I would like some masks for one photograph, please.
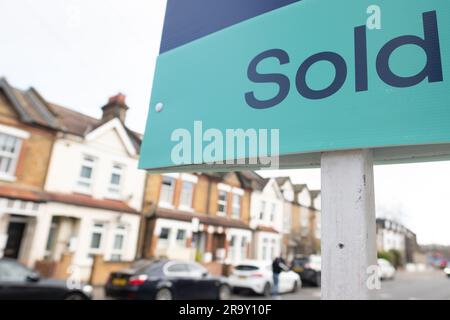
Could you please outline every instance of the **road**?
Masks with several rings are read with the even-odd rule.
[[[450,279],[445,276],[442,271],[427,271],[418,273],[404,272],[398,272],[395,279],[382,282],[382,287],[379,293],[379,298],[385,300],[450,300]],[[296,293],[285,294],[281,296],[282,300],[320,300],[320,288],[303,287]],[[233,295],[232,300],[264,300],[271,299],[255,295]],[[94,295],[96,299],[103,299],[103,290],[99,289],[95,290]]]
[[[450,300],[450,279],[445,276],[441,271],[428,271],[419,273],[403,272],[398,272],[395,280],[383,281],[378,295],[380,299],[385,300]],[[282,300],[320,300],[320,288],[304,287],[294,294],[285,294],[281,296]],[[232,299],[268,299],[263,297],[252,295],[248,296],[235,295]]]

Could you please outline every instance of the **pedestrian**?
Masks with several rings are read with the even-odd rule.
[[[273,286],[272,295],[275,297],[279,297],[279,279],[281,272],[286,271],[290,270],[289,269],[286,265],[285,260],[281,257],[276,257],[273,262],[272,264],[273,282]]]

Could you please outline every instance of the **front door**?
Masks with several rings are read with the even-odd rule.
[[[224,252],[226,238],[225,234],[214,234],[213,237],[213,261],[218,261],[216,260],[222,261],[225,257],[225,250]],[[222,256],[218,255],[219,252],[221,252]],[[217,251],[220,250],[222,250],[221,251]]]
[[[15,259],[18,259],[23,238],[24,232],[27,223],[21,222],[10,222],[8,228],[8,237],[5,249],[4,250],[4,257]]]

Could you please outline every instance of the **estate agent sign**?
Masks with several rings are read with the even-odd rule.
[[[157,64],[147,126],[141,152],[141,167],[155,171],[187,171],[191,170],[257,168],[274,165],[261,159],[280,155],[277,165],[282,168],[319,166],[321,152],[365,148],[374,149],[375,162],[391,162],[450,158],[450,2],[442,0],[345,0],[336,1],[314,0],[293,1],[259,0],[169,0],[160,55]]]

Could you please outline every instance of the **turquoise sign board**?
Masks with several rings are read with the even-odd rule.
[[[235,170],[270,167],[263,156],[279,156],[278,167],[293,168],[319,165],[321,152],[366,148],[374,149],[376,162],[396,162],[450,159],[450,2],[441,0],[351,0],[343,1],[305,0],[287,5],[240,22],[162,53],[158,58],[147,125],[141,151],[140,167],[153,171]],[[245,142],[234,144],[244,132]]]

